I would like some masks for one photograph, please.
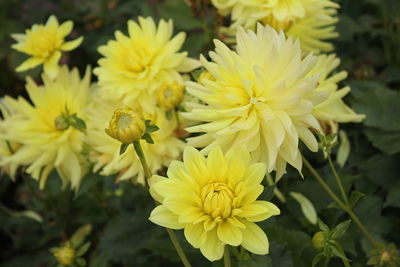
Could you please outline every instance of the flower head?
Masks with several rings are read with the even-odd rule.
[[[258,21],[265,25],[269,25],[277,30],[283,30],[287,36],[300,40],[302,48],[305,52],[325,52],[333,50],[333,45],[326,41],[339,36],[335,31],[334,25],[338,20],[336,16],[338,5],[330,0],[250,0],[248,1],[231,1],[229,5],[222,6],[222,10],[216,3],[217,1],[213,1],[214,5],[218,8],[219,12],[224,15],[230,14],[233,22],[229,29],[223,29],[229,35],[234,35],[238,26],[242,26],[249,29],[254,29]]]
[[[166,110],[170,110],[174,108],[176,106],[182,101],[184,94],[184,85],[183,83],[173,82],[174,83],[166,84],[158,88],[156,92],[156,104]]]
[[[197,61],[187,58],[187,52],[179,52],[185,39],[185,33],[180,33],[171,39],[173,31],[173,25],[171,20],[168,21],[160,20],[158,28],[151,17],[147,18],[139,17],[139,24],[131,20],[128,23],[128,37],[119,31],[115,32],[115,40],[108,41],[107,45],[101,46],[98,50],[104,57],[98,61],[99,66],[93,71],[99,77],[99,83],[102,88],[103,95],[108,98],[117,99],[123,99],[124,103],[129,104],[136,99],[146,112],[151,112],[155,105],[155,101],[153,94],[158,88],[163,87],[165,83],[172,83],[176,81],[183,83],[183,79],[179,73],[190,71],[199,65]]]
[[[87,68],[85,77],[81,80],[77,69],[69,71],[67,67],[62,67],[54,81],[43,74],[44,85],[38,86],[32,79],[28,77],[26,88],[32,104],[23,98],[16,100],[10,98],[10,102],[15,110],[16,114],[10,116],[3,121],[5,131],[4,138],[12,142],[20,142],[23,146],[11,156],[4,159],[0,164],[14,163],[20,165],[28,165],[26,171],[35,179],[40,180],[40,187],[43,188],[50,171],[55,168],[65,184],[70,183],[72,188],[77,189],[84,174],[84,169],[81,163],[81,152],[83,143],[85,127],[85,109],[88,103],[90,84],[90,68]],[[59,128],[56,119],[61,115],[66,117],[69,127]]]
[[[52,252],[53,254],[56,258],[59,263],[65,265],[70,265],[73,263],[75,256],[75,251],[73,248],[66,246],[62,246],[64,247],[54,249]]]
[[[333,121],[342,123],[347,122],[361,122],[365,117],[365,115],[357,114],[342,101],[343,97],[349,93],[351,89],[347,86],[338,90],[338,83],[345,79],[347,76],[347,71],[342,71],[332,74],[332,72],[340,65],[340,60],[333,54],[331,55],[319,55],[317,63],[308,75],[320,74],[319,84],[316,90],[329,92],[329,96],[327,100],[315,106],[313,110],[313,115],[318,119],[322,121]]]
[[[265,188],[260,184],[266,174],[266,166],[262,163],[250,164],[250,154],[242,149],[230,150],[225,156],[219,147],[213,147],[207,159],[194,148],[187,147],[184,152],[183,162],[173,161],[170,165],[168,171],[168,178],[153,176],[150,180],[150,191],[155,199],[162,204],[153,210],[150,216],[150,220],[159,225],[173,229],[184,229],[185,237],[192,246],[200,249],[203,255],[211,261],[218,260],[222,258],[225,245],[241,246],[253,253],[262,255],[268,253],[269,245],[266,234],[255,223],[279,214],[280,210],[272,203],[266,201],[256,200]]]
[[[287,162],[301,172],[302,160],[298,145],[300,139],[313,151],[318,151],[317,141],[309,128],[320,129],[317,119],[312,114],[313,107],[326,99],[329,93],[323,91],[315,91],[318,80],[318,75],[308,75],[316,62],[316,57],[309,55],[303,59],[301,50],[298,42],[294,43],[290,38],[286,39],[282,31],[279,35],[272,27],[259,25],[256,33],[239,29],[237,37],[237,52],[231,50],[219,41],[215,41],[216,51],[210,53],[212,63],[202,58],[203,65],[215,79],[204,79],[199,83],[187,82],[187,92],[201,100],[204,104],[193,103],[192,108],[189,112],[183,114],[186,118],[203,123],[186,129],[190,132],[203,132],[204,134],[188,139],[188,144],[197,147],[205,147],[202,151],[206,153],[213,147],[219,145],[224,150],[241,145],[245,146],[252,155],[253,160],[267,163],[268,172],[277,170],[277,179],[284,175]]]
[[[17,67],[16,71],[25,71],[35,67],[43,63],[44,71],[52,80],[56,77],[58,70],[58,63],[61,57],[62,51],[69,51],[74,49],[82,43],[84,37],[80,37],[72,41],[65,42],[65,37],[69,35],[73,27],[73,21],[66,21],[60,25],[56,17],[54,15],[50,16],[45,25],[39,24],[34,24],[31,29],[26,30],[26,34],[12,34],[12,36],[18,43],[11,47],[32,57],[25,61],[19,66]]]
[[[109,127],[105,130],[108,135],[117,140],[125,144],[130,144],[140,140],[145,132],[145,126],[144,119],[141,113],[137,110],[131,107],[125,107],[116,109],[109,123]]]
[[[128,148],[124,154],[120,155],[119,152],[121,142],[112,138],[104,132],[104,128],[108,126],[108,119],[117,107],[123,104],[119,101],[107,99],[97,96],[95,101],[91,105],[88,110],[87,129],[87,143],[91,146],[93,150],[90,155],[91,160],[95,163],[94,171],[101,170],[101,175],[107,175],[118,174],[118,181],[131,179],[140,184],[144,184],[144,172],[139,160],[133,148]],[[168,120],[165,111],[160,109],[156,109],[154,114],[143,113],[144,119],[149,120],[154,124],[158,126],[159,130],[150,134],[152,139],[154,140],[154,144],[149,144],[143,140],[140,141],[151,171],[155,173],[164,166],[168,166],[171,160],[178,158],[183,150],[185,143],[176,137],[175,130],[177,127],[177,122],[175,116]]]

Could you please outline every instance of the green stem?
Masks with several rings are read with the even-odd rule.
[[[345,267],[351,267],[351,266],[349,262],[343,259],[341,259],[344,266]]]
[[[226,244],[224,251],[224,267],[231,267],[231,262],[229,250],[229,246],[227,245]]]
[[[328,161],[331,169],[334,175],[339,188],[342,195],[343,199],[347,206],[349,206],[349,201],[347,195],[345,191],[341,180],[332,161],[330,154],[328,152]]]
[[[135,141],[133,144],[136,152],[139,158],[143,168],[145,175],[145,183],[147,188],[149,188],[148,180],[152,177],[151,172],[149,168],[139,141]],[[191,265],[182,248],[173,230],[166,228],[166,229],[171,241],[173,244],[181,260],[185,267],[191,267]],[[158,205],[157,201],[155,205]]]
[[[324,263],[324,267],[328,267],[330,260],[330,258],[328,257],[326,257]]]
[[[284,195],[282,193],[277,187],[275,183],[274,183],[272,178],[270,174],[268,173],[267,172],[266,179],[267,183],[270,187],[271,186],[275,185],[274,191],[274,195],[283,203],[286,203],[286,199]]]
[[[324,181],[321,177],[308,161],[303,157],[303,161],[313,176],[320,184],[323,188],[328,194],[340,207],[342,209],[350,216],[363,233],[372,244],[375,245],[376,243],[374,239],[363,224],[356,215],[351,209],[351,208],[341,201],[336,195]]]

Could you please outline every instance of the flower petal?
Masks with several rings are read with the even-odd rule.
[[[247,250],[255,254],[262,255],[268,254],[269,250],[269,242],[267,237],[263,230],[257,225],[255,223],[247,221],[248,220],[242,220],[242,222],[246,227],[243,231],[243,241],[241,244],[242,248],[243,247]]]
[[[218,237],[221,241],[225,243],[233,246],[237,246],[241,244],[243,240],[242,233],[242,231],[238,228],[227,222],[226,222],[219,224],[217,231]]]
[[[198,248],[204,244],[206,240],[207,236],[207,232],[204,230],[203,223],[200,223],[196,224],[188,224],[185,226],[184,233],[185,237],[188,241],[193,247]]]
[[[151,221],[154,223],[167,228],[174,229],[180,229],[184,228],[185,225],[178,222],[178,215],[175,214],[168,210],[164,205],[160,205],[155,208],[151,213],[149,219]]]
[[[43,60],[40,58],[32,57],[26,60],[16,68],[16,71],[19,72],[25,71],[29,69],[33,68],[43,63]]]
[[[224,245],[219,239],[217,235],[217,231],[218,230],[214,229],[211,231],[207,232],[207,235],[206,240],[202,246],[200,246],[200,250],[202,253],[208,260],[213,261],[219,260],[223,257],[224,249]]]
[[[50,58],[47,59],[44,63],[44,73],[52,80],[56,78],[58,71],[58,64],[59,60],[61,57],[61,52],[57,51],[53,53]]]
[[[80,45],[83,41],[83,37],[82,36],[76,39],[71,41],[65,42],[61,45],[60,50],[65,51],[70,51],[74,49]]]
[[[247,205],[240,208],[242,211],[240,214],[240,216],[245,218],[249,221],[254,222],[262,221],[267,219],[272,216],[281,214],[279,208],[272,203],[267,201],[256,201],[252,203]]]

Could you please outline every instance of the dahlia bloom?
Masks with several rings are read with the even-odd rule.
[[[200,152],[191,147],[185,147],[183,162],[173,161],[170,165],[167,172],[168,178],[155,175],[150,180],[150,193],[161,205],[157,206],[152,212],[149,219],[154,223],[172,229],[184,229],[184,234],[189,243],[195,248],[199,248],[202,253],[208,260],[213,261],[221,259],[223,255],[225,245],[240,246],[253,253],[263,255],[268,253],[269,247],[268,238],[262,229],[254,223],[265,220],[272,216],[280,214],[280,210],[272,203],[267,201],[257,200],[264,189],[261,183],[266,173],[266,167],[264,163],[251,163],[249,153],[242,149],[230,150],[225,156],[219,147],[214,147],[206,159]]]
[[[347,86],[338,90],[338,83],[342,81],[347,77],[347,71],[342,71],[332,74],[332,72],[340,65],[340,59],[333,54],[332,55],[319,55],[317,63],[309,74],[311,76],[316,74],[320,74],[319,84],[316,90],[329,92],[329,96],[327,100],[315,106],[312,113],[318,119],[322,121],[333,121],[341,123],[350,122],[361,122],[365,117],[365,115],[357,114],[343,102],[342,98],[349,93],[351,89]]]
[[[81,81],[77,68],[70,72],[67,67],[62,67],[54,80],[44,75],[42,76],[44,85],[38,86],[32,79],[28,77],[26,88],[32,103],[22,98],[8,99],[17,113],[8,117],[2,123],[5,130],[1,137],[12,142],[21,143],[22,147],[9,157],[2,160],[0,164],[13,164],[29,166],[25,170],[35,179],[40,181],[40,188],[44,187],[49,174],[55,167],[65,186],[68,182],[72,188],[77,189],[85,172],[82,162],[81,156],[84,134],[77,123],[85,119],[85,109],[88,103],[90,88],[90,68],[87,68],[85,75]],[[67,124],[58,125],[59,118],[65,118]]]
[[[63,51],[71,51],[80,45],[83,41],[83,37],[80,37],[72,41],[65,41],[65,37],[69,35],[73,28],[73,21],[66,21],[60,25],[56,17],[54,15],[50,16],[45,25],[39,24],[34,24],[31,29],[27,29],[25,34],[14,34],[10,35],[18,42],[11,47],[30,56],[32,56],[16,68],[18,72],[27,70],[35,67],[38,65],[43,64],[44,72],[52,79],[56,78],[59,67],[58,63],[61,57]]]
[[[116,108],[123,106],[121,101],[110,100],[97,96],[95,101],[88,110],[87,131],[87,142],[93,150],[90,155],[91,161],[95,163],[94,167],[94,171],[99,171],[103,175],[111,175],[119,172],[118,181],[131,179],[140,184],[144,184],[145,180],[143,169],[133,147],[129,147],[123,155],[119,154],[121,142],[109,136],[104,130],[109,126],[109,122],[112,115]],[[176,137],[175,130],[177,126],[176,116],[172,116],[170,120],[166,118],[166,114],[164,110],[156,109],[153,114],[144,113],[144,119],[151,120],[151,124],[159,126],[159,130],[150,134],[155,144],[149,144],[143,140],[140,141],[142,147],[151,171],[154,174],[164,166],[168,166],[171,161],[180,157],[185,146],[184,142]]]
[[[187,92],[201,100],[205,104],[193,103],[185,103],[192,109],[182,115],[201,124],[185,129],[189,132],[205,133],[188,139],[188,145],[199,147],[205,147],[201,152],[208,153],[211,148],[218,145],[225,151],[232,147],[243,145],[252,155],[253,160],[267,163],[268,172],[275,170],[277,180],[285,173],[286,162],[295,167],[300,173],[302,166],[302,160],[298,145],[300,138],[311,151],[318,151],[318,144],[310,128],[321,130],[318,121],[312,114],[312,108],[328,98],[328,92],[315,90],[318,84],[319,75],[309,75],[310,71],[314,68],[317,58],[311,55],[304,58],[298,42],[293,42],[291,38],[286,39],[284,32],[277,33],[272,27],[259,25],[256,33],[250,31],[246,32],[240,28],[237,35],[237,51],[232,51],[220,41],[215,40],[216,50],[210,53],[211,63],[202,56],[201,61],[213,78],[205,78],[199,83],[187,82]]]
[[[104,56],[98,61],[99,67],[95,68],[94,72],[98,77],[103,96],[110,99],[114,99],[123,100],[125,105],[137,100],[146,112],[152,112],[156,104],[154,94],[157,89],[176,83],[183,87],[183,79],[179,72],[188,72],[199,66],[198,61],[187,58],[187,52],[179,52],[185,39],[185,33],[181,32],[171,39],[173,31],[173,25],[171,20],[168,21],[160,20],[157,28],[155,23],[151,17],[145,18],[139,17],[139,24],[131,20],[128,23],[128,37],[119,31],[115,32],[115,40],[108,41],[107,45],[99,47],[98,52]]]
[[[286,35],[295,39],[299,38],[303,51],[308,52],[313,51],[317,53],[322,52],[327,52],[333,50],[333,45],[327,41],[338,36],[335,30],[335,24],[338,20],[336,16],[339,5],[329,0],[266,0],[226,1],[214,0],[213,3],[221,15],[226,15],[230,14],[233,22],[230,28],[223,29],[228,35],[234,35],[238,26],[242,26],[248,29],[255,29],[257,22],[261,22],[264,25],[269,25],[277,30],[283,30]]]

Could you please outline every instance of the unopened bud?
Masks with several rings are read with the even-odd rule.
[[[320,231],[320,232],[315,233],[312,239],[312,243],[314,248],[318,250],[322,250],[324,248],[326,240],[326,237],[324,232]]]
[[[68,129],[70,125],[68,119],[64,114],[61,114],[57,116],[55,120],[55,126],[57,130],[63,131]]]
[[[176,82],[174,82],[174,83],[162,86],[157,90],[156,95],[156,104],[166,110],[170,110],[176,106],[182,101],[183,97],[184,89],[184,85]]]

